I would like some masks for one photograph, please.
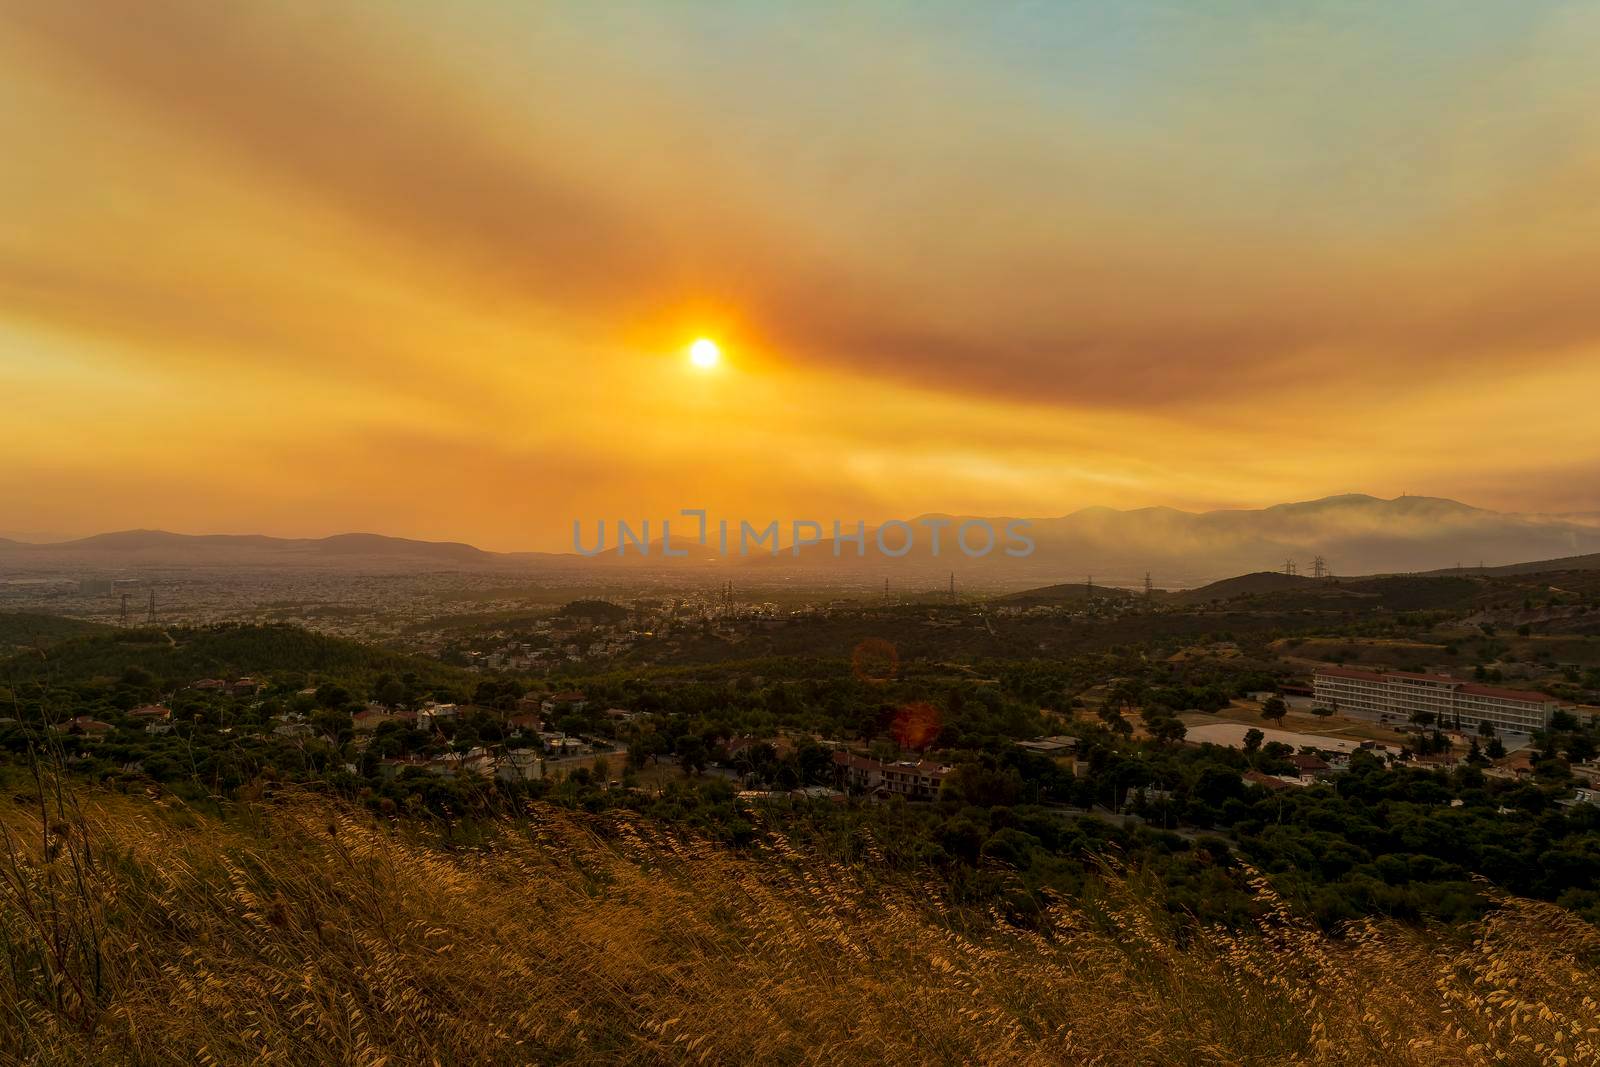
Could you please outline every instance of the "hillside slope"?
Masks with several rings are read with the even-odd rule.
[[[66,683],[118,676],[130,667],[139,667],[171,687],[205,677],[223,677],[333,674],[348,680],[369,681],[379,675],[413,673],[425,681],[460,681],[469,675],[430,658],[403,654],[286,625],[223,625],[211,627],[158,629],[147,627],[125,629],[96,627],[84,635],[60,641],[42,653],[30,650],[0,661],[0,685],[26,681]]]
[[[11,850],[0,864],[0,929],[11,965],[0,972],[0,1047],[22,1062],[163,1063],[755,1063],[1447,1064],[1596,1062],[1593,1003],[1600,935],[1560,908],[1510,901],[1462,941],[1369,922],[1332,941],[1271,906],[1259,930],[1237,935],[1190,929],[1183,937],[1137,883],[1113,876],[1095,904],[1047,908],[1041,933],[947,910],[937,889],[876,878],[869,846],[859,866],[825,862],[772,838],[775,861],[748,860],[634,821],[596,821],[544,807],[454,848],[416,827],[388,826],[315,795],[287,795],[224,820],[169,804],[101,792],[58,797],[0,808]]]
[[[1456,567],[1427,572],[1426,575],[1467,575],[1512,576],[1579,571],[1600,570],[1600,553],[1589,554],[1526,562],[1501,566],[1481,567]]]
[[[36,651],[51,647],[71,638],[108,632],[111,628],[101,624],[55,615],[3,611],[0,615],[0,661],[22,650]]]

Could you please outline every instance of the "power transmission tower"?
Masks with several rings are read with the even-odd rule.
[[[1285,561],[1283,568],[1283,574],[1290,576],[1296,575],[1297,571],[1295,562],[1291,559]]]
[[[121,603],[120,614],[120,625],[126,627],[128,623],[128,608],[130,597],[130,593],[122,592],[120,599]]]
[[[1146,572],[1144,579],[1144,594],[1147,600],[1153,596],[1153,584],[1150,572]]]
[[[1320,580],[1327,577],[1327,569],[1325,559],[1319,555],[1314,558],[1312,565],[1313,567],[1313,577]]]
[[[149,599],[147,620],[148,624],[153,625],[156,623],[156,597],[154,588],[152,587],[149,593]]]

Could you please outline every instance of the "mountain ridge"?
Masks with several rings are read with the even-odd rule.
[[[1547,517],[1495,512],[1445,498],[1404,496],[1386,500],[1364,494],[1343,494],[1264,507],[1191,512],[1160,506],[1124,510],[1091,506],[1059,517],[1025,519],[1035,551],[1025,558],[1004,555],[1006,517],[926,513],[905,521],[916,535],[912,550],[897,559],[876,550],[876,532],[887,523],[866,527],[867,553],[858,556],[853,543],[841,543],[837,558],[831,537],[796,551],[786,539],[781,552],[713,560],[725,566],[758,566],[773,574],[824,566],[837,575],[939,575],[953,568],[967,578],[1030,586],[1057,585],[1092,575],[1108,584],[1133,584],[1152,571],[1159,586],[1189,586],[1281,567],[1289,559],[1308,571],[1313,557],[1324,557],[1330,572],[1344,575],[1451,572],[1446,563],[1483,560],[1487,566],[1537,567],[1550,560],[1576,560],[1600,552],[1600,528]],[[458,541],[431,541],[358,531],[314,538],[290,538],[256,534],[183,534],[136,528],[58,542],[34,543],[0,539],[0,566],[25,569],[34,566],[295,565],[330,567],[533,567],[544,564],[590,567],[690,567],[705,558],[662,559],[658,541],[646,557],[631,549],[620,557],[613,543],[594,559],[577,553],[495,552]],[[996,532],[997,548],[983,559],[965,556],[955,543],[955,526],[972,519],[986,520]],[[945,520],[940,554],[933,554],[927,520]],[[905,534],[898,529],[885,542],[899,547]]]

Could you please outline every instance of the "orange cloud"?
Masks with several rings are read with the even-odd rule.
[[[1593,183],[1600,144],[1586,116],[1597,78],[1583,61],[1600,20],[1571,12],[1508,21],[1498,52],[1304,21],[1259,37],[1248,24],[1148,24],[1149,68],[1061,70],[940,10],[918,19],[868,11],[809,16],[638,8],[455,15],[319,5],[250,8],[161,0],[114,19],[98,3],[3,3],[0,196],[16,206],[0,222],[0,383],[33,412],[27,444],[2,445],[0,487],[37,515],[21,527],[163,525],[380,530],[477,538],[500,548],[560,544],[575,515],[705,505],[764,514],[1060,513],[1081,505],[1261,503],[1343,489],[1432,491],[1555,511],[1594,506],[1592,485],[1540,484],[1539,470],[1581,471],[1600,451],[1572,398],[1597,384]],[[701,382],[682,373],[680,345],[701,332],[724,340],[729,372]]]

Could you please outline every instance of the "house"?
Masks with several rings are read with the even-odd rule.
[[[426,760],[414,757],[386,757],[379,761],[378,770],[381,777],[387,779],[394,778],[407,768],[425,768],[427,764]]]
[[[558,758],[584,754],[591,747],[580,739],[556,733],[540,733],[539,737],[552,757]]]
[[[366,707],[352,715],[353,729],[358,732],[364,732],[376,730],[378,726],[395,718],[394,714],[380,705],[368,704]]]
[[[114,727],[110,724],[96,720],[86,715],[79,715],[59,724],[54,728],[61,732],[93,738],[101,737],[113,731]]]
[[[153,704],[134,708],[126,713],[128,717],[136,721],[145,723],[164,722],[170,719],[172,712],[167,706]]]
[[[424,765],[428,772],[439,776],[492,777],[495,771],[495,761],[483,747],[475,747],[464,753],[456,752],[449,752],[429,760]]]
[[[1058,735],[1034,740],[1016,741],[1017,747],[1037,754],[1051,756],[1064,756],[1073,754],[1077,747],[1077,738],[1063,735]]]
[[[603,712],[605,718],[615,723],[631,723],[642,717],[643,713],[620,708],[610,708]]]
[[[1244,772],[1242,779],[1247,786],[1259,787],[1271,792],[1275,792],[1295,787],[1294,784],[1283,779],[1254,770]]]
[[[513,728],[516,732],[535,734],[541,732],[544,724],[541,716],[535,711],[520,711],[507,718],[507,725]]]
[[[832,757],[836,776],[847,791],[868,793],[878,796],[898,795],[920,800],[934,799],[953,768],[926,760],[888,762],[837,750]]]
[[[298,722],[285,722],[274,728],[273,733],[277,736],[292,738],[300,738],[314,735],[316,731],[310,723],[302,721]]]
[[[199,680],[192,683],[188,688],[195,690],[211,692],[219,692],[227,689],[227,683],[220,679],[209,678]]]
[[[240,697],[254,696],[261,687],[261,683],[248,675],[235,680],[227,686],[228,690],[231,696]]]
[[[576,714],[581,712],[587,707],[587,699],[581,691],[564,691],[555,693],[541,702],[540,710],[547,714],[559,714],[569,712]]]
[[[1489,776],[1499,778],[1523,779],[1532,776],[1535,751],[1530,749],[1524,749],[1513,753],[1495,762],[1495,766],[1483,772]]]
[[[419,726],[424,726],[440,720],[456,719],[461,711],[455,703],[440,703],[426,702],[417,714]]]
[[[537,780],[544,776],[544,764],[542,756],[538,750],[529,748],[520,748],[507,751],[499,762],[494,776],[501,781],[510,782],[523,782]]]
[[[1299,753],[1287,757],[1302,782],[1311,782],[1330,773],[1332,769],[1330,764],[1319,756],[1308,753]]]

